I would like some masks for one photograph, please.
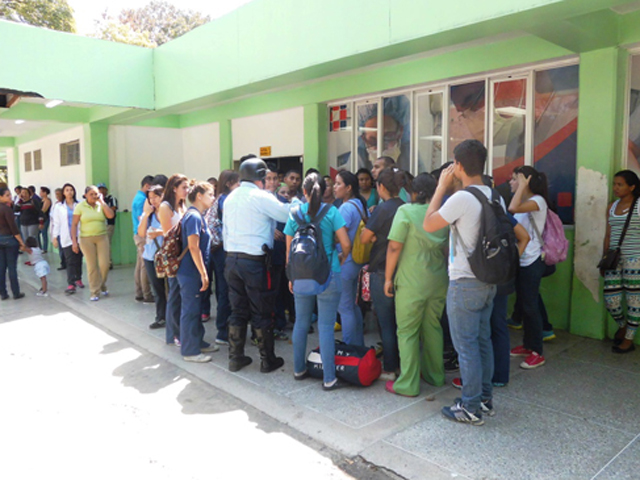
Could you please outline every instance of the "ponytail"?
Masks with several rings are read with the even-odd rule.
[[[358,177],[356,175],[346,170],[342,170],[336,175],[339,176],[345,185],[351,187],[351,192],[354,198],[360,201],[362,207],[366,212],[367,208],[367,203],[360,193]],[[367,173],[370,174],[367,169],[360,169]],[[363,173],[361,170],[359,173]]]
[[[532,193],[543,197],[547,205],[549,205],[548,194],[548,184],[546,175],[543,173],[530,166],[521,166],[514,169],[514,174],[522,173],[526,177],[531,177],[529,184],[529,188]]]
[[[311,173],[304,179],[303,186],[304,193],[309,196],[309,205],[308,214],[310,217],[314,217],[320,209],[323,196],[326,189],[326,185],[324,180],[318,173]]]
[[[414,192],[411,186],[412,176],[406,172],[393,167],[383,169],[378,176],[377,184],[382,185],[387,189],[391,197],[397,197],[401,189],[404,188],[409,193]]]

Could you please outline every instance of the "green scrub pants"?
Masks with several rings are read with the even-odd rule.
[[[393,388],[399,394],[410,396],[417,396],[420,392],[420,375],[428,383],[435,386],[442,386],[445,382],[445,376],[443,358],[443,333],[440,323],[440,319],[446,304],[446,289],[443,295],[435,295],[425,298],[425,289],[420,290],[406,286],[400,286],[396,292],[396,309],[397,333],[401,367],[401,374],[394,383]]]

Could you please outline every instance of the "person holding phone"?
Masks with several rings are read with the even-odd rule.
[[[74,209],[71,229],[72,248],[74,253],[78,254],[81,250],[86,259],[88,272],[91,301],[99,301],[101,293],[105,297],[109,293],[106,285],[110,263],[110,251],[106,225],[106,220],[114,217],[114,212],[104,201],[96,186],[92,185],[85,188],[85,200],[79,203]],[[80,228],[80,237],[78,240],[78,224]]]

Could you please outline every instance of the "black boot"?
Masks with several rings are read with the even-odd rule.
[[[239,327],[230,325],[228,328],[229,330],[228,336],[229,344],[229,371],[236,372],[252,363],[252,359],[249,357],[244,355],[244,348],[246,339],[247,327]]]
[[[272,328],[267,328],[263,329],[255,329],[256,336],[258,341],[258,347],[261,359],[261,367],[260,371],[263,373],[268,373],[277,369],[284,365],[284,360],[280,357],[275,357],[274,346],[274,336]]]

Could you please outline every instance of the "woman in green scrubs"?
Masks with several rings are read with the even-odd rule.
[[[431,174],[424,173],[417,176],[412,183],[413,190],[412,203],[401,206],[397,211],[388,237],[389,242],[385,275],[385,294],[390,297],[395,295],[397,333],[401,367],[401,374],[397,379],[386,383],[387,391],[405,396],[417,396],[420,392],[420,376],[429,384],[440,387],[445,381],[443,358],[443,335],[440,320],[445,305],[448,282],[446,259],[449,229],[445,228],[433,233],[426,233],[422,226],[430,200],[438,183]]]

